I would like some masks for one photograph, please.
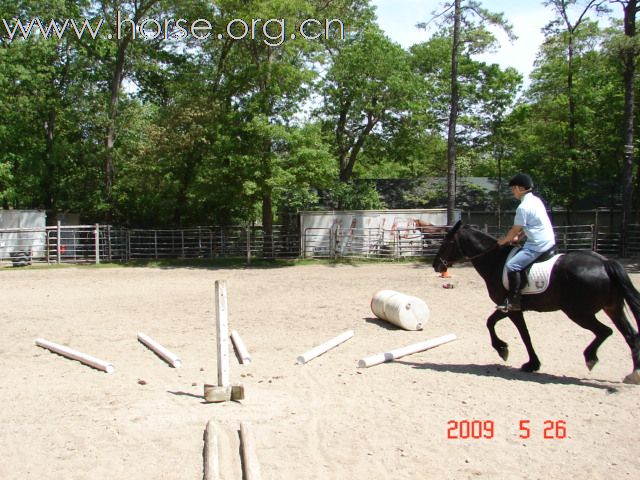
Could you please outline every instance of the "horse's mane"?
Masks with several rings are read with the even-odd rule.
[[[484,244],[491,244],[497,242],[497,238],[489,234],[478,228],[468,224],[461,226],[467,230],[471,230],[476,238],[477,239]]]

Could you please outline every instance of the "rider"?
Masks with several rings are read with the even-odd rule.
[[[498,245],[505,245],[519,240],[523,233],[528,237],[524,245],[506,264],[509,287],[507,296],[502,303],[495,308],[505,311],[521,311],[520,298],[520,285],[521,279],[520,272],[526,268],[543,254],[555,246],[555,236],[552,225],[544,205],[539,197],[535,196],[532,192],[534,186],[531,178],[528,174],[519,173],[512,178],[509,183],[512,193],[516,199],[521,201],[516,211],[514,224],[504,237],[498,240]]]

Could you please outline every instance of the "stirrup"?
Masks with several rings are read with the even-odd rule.
[[[507,298],[500,304],[496,305],[495,309],[503,312],[506,313],[509,311],[510,304]]]
[[[521,311],[521,306],[519,301],[514,302],[512,299],[506,298],[505,299],[505,300],[500,304],[496,306],[496,310],[499,310],[505,313],[507,313],[513,311]]]

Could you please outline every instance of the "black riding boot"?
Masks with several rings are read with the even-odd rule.
[[[516,271],[514,272],[508,272],[507,276],[508,278],[509,287],[507,296],[502,304],[498,305],[496,308],[505,312],[512,311],[521,311],[520,291],[521,277],[521,272]]]

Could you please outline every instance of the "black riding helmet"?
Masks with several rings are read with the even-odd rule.
[[[534,189],[533,181],[529,175],[523,173],[519,173],[513,176],[509,182],[509,186],[520,186],[528,190]]]

